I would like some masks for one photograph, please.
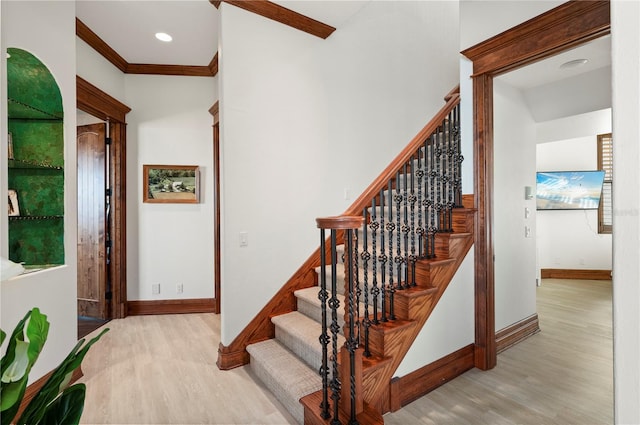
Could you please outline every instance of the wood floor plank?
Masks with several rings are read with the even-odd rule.
[[[596,425],[613,423],[611,281],[564,280],[546,279],[538,290],[538,310],[541,332],[499,354],[497,367],[487,372],[472,370],[399,410],[384,416],[385,424],[437,424],[474,425],[489,424],[556,425],[583,424]],[[271,394],[252,375],[247,366],[221,372],[215,365],[220,334],[220,319],[218,315],[206,314],[135,316],[109,322],[110,331],[91,349],[83,364],[84,377],[79,381],[88,384],[82,424],[296,424],[294,420]]]
[[[556,424],[560,425],[577,424],[613,424],[612,312],[611,281],[563,280],[545,279],[537,291],[537,305],[541,332],[498,355],[498,367],[487,372],[472,370],[396,412],[385,415],[385,424]]]

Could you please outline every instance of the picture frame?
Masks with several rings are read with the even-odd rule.
[[[8,216],[20,216],[20,212],[19,207],[17,191],[13,189],[8,189]]]
[[[200,198],[199,193],[199,167],[195,165],[143,165],[143,203],[199,203]]]
[[[10,131],[8,134],[7,144],[8,148],[8,158],[9,160],[13,160],[14,158],[14,154],[13,143],[12,134]]]

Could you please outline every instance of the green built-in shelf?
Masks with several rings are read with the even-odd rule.
[[[9,217],[9,257],[12,261],[22,263],[27,267],[41,268],[64,264],[64,135],[62,97],[56,81],[46,66],[36,57],[21,49],[9,48],[7,60],[8,130],[11,135],[12,158],[8,160],[7,188],[16,191],[19,215]]]

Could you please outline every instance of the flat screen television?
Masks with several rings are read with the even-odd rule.
[[[604,177],[604,171],[556,171],[552,172],[537,172],[536,208],[539,210],[564,210],[587,209],[597,209],[600,201]]]

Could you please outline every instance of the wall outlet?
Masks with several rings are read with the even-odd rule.
[[[152,284],[152,293],[153,295],[157,295],[160,294],[160,284],[158,283],[154,284]]]
[[[183,284],[179,283],[176,286],[176,293],[178,294],[182,294],[183,292]]]

